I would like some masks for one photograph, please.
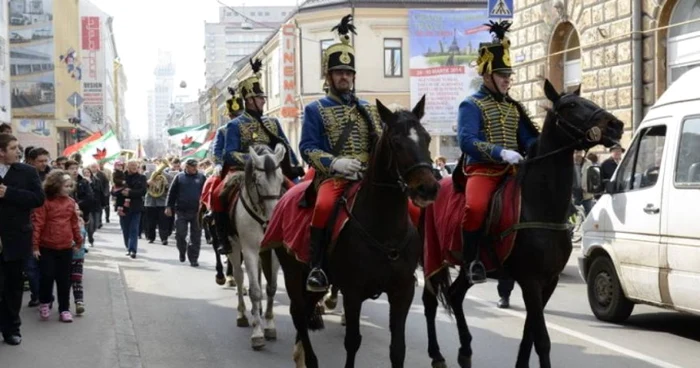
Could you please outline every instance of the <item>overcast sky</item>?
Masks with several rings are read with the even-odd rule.
[[[127,75],[128,87],[126,98],[126,116],[130,120],[134,138],[147,136],[147,91],[152,88],[154,82],[153,71],[157,62],[158,48],[172,51],[176,70],[175,82],[176,94],[190,95],[193,100],[196,96],[198,89],[203,89],[205,81],[204,76],[204,21],[213,22],[218,21],[218,9],[220,5],[216,0],[89,0],[114,18],[114,34],[117,44],[117,49]],[[245,2],[240,0],[220,0],[225,4],[234,6],[249,5],[263,6],[296,5],[297,0],[258,0]],[[179,82],[183,80],[187,82],[188,89],[178,89]]]

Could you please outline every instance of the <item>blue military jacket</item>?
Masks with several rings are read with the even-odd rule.
[[[261,126],[259,121],[247,112],[245,112],[228,123],[225,127],[225,134],[223,154],[221,155],[223,163],[227,164],[236,169],[243,169],[249,158],[249,147],[260,144],[265,145],[270,145],[270,138]],[[288,140],[284,133],[278,120],[276,119],[262,116],[262,122],[270,132],[280,138],[289,146]],[[294,152],[289,150],[290,157],[292,166],[298,166],[298,161]]]
[[[479,91],[464,100],[459,106],[458,119],[458,139],[461,151],[468,156],[466,163],[503,163],[501,156],[501,151],[507,149],[525,153],[530,146],[536,141],[539,134],[537,129],[527,116],[522,116],[515,103],[506,101],[499,101],[482,85]]]
[[[364,164],[368,164],[371,147],[369,126],[354,104],[345,103],[339,98],[330,94],[305,106],[300,144],[299,149],[303,159],[316,170],[317,175],[326,178],[332,175],[330,166],[335,158],[340,157],[357,159]],[[376,133],[380,135],[382,131],[381,120],[378,114],[376,107],[363,100],[358,102],[367,109]],[[334,147],[347,124],[354,125],[347,140],[336,157],[333,153]]]
[[[227,123],[223,126],[217,129],[214,141],[211,147],[211,154],[213,158],[214,164],[217,166],[223,166],[224,161],[223,158],[223,154],[225,146],[226,132]]]

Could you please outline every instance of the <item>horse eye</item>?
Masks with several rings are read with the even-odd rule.
[[[572,102],[567,105],[571,108],[575,108],[576,107],[576,103],[574,102]]]

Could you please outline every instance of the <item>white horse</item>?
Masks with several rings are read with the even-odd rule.
[[[253,331],[250,341],[254,350],[263,349],[266,340],[276,340],[276,330],[273,311],[274,298],[277,290],[277,277],[280,266],[274,252],[266,252],[262,256],[262,266],[267,282],[266,292],[267,296],[267,304],[264,316],[264,325],[261,317],[262,309],[262,292],[260,276],[261,264],[260,246],[268,220],[281,196],[285,182],[280,165],[286,153],[285,147],[278,143],[273,153],[269,147],[261,145],[249,148],[250,158],[246,164],[238,201],[232,209],[231,217],[235,221],[236,235],[232,239],[233,252],[227,257],[234,268],[233,272],[236,283],[242,289],[244,276],[240,258],[242,254],[249,282],[248,294],[250,299]],[[243,293],[238,293],[237,327],[248,327],[249,325]]]

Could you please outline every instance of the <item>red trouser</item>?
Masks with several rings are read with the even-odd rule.
[[[211,201],[210,199],[212,211],[217,212],[223,212],[227,211],[227,204],[220,201],[221,194],[226,182],[236,171],[232,169],[226,174],[225,178],[221,179],[219,174],[215,176],[220,178],[212,188]]]
[[[492,164],[474,164],[465,166],[464,171],[467,177],[465,189],[465,209],[462,224],[462,229],[466,231],[478,231],[481,227],[488,213],[491,200],[494,193],[497,189],[504,175],[508,174],[511,170],[506,165]]]
[[[350,182],[348,180],[340,178],[332,178],[324,181],[320,184],[317,193],[315,206],[311,224],[312,227],[324,229],[341,195],[343,194],[346,187]],[[408,205],[408,210],[411,221],[417,226],[419,221],[420,213],[420,209],[409,200]]]
[[[200,205],[208,209],[212,209],[212,205],[211,201],[214,188],[221,182],[221,177],[218,175],[211,175],[206,181],[203,188],[200,198]]]

